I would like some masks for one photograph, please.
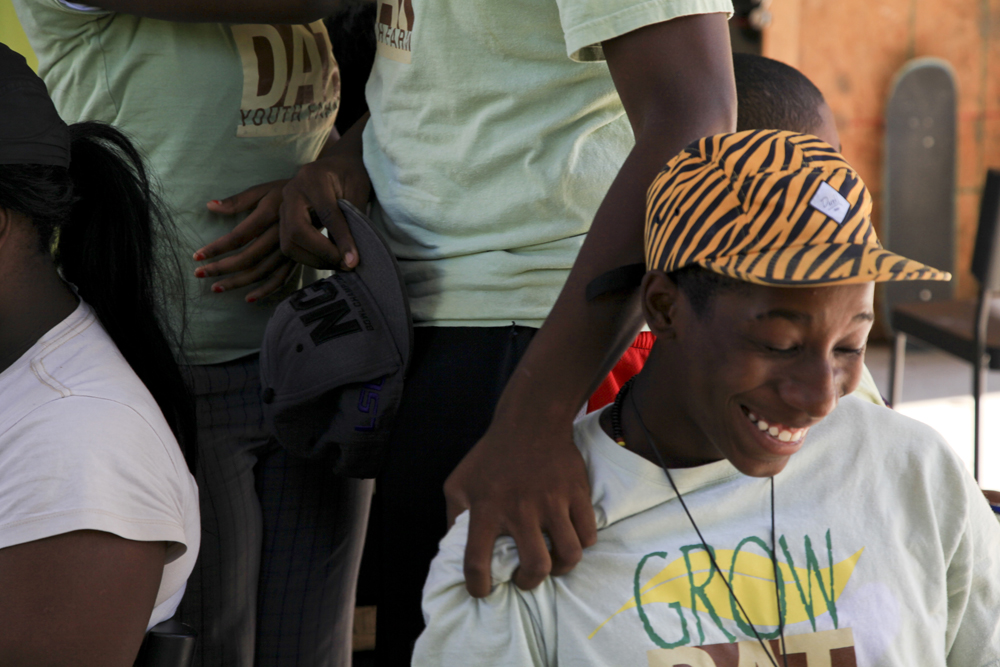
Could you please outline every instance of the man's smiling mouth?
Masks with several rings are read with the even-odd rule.
[[[766,418],[758,415],[745,406],[741,406],[743,412],[750,421],[761,431],[782,443],[798,443],[804,438],[809,428],[792,428],[776,422],[770,421]]]

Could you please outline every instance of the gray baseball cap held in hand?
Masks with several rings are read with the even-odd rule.
[[[277,306],[266,327],[260,357],[263,410],[267,428],[289,452],[302,457],[329,461],[338,475],[362,478],[375,477],[383,461],[394,416],[399,403],[413,342],[412,322],[403,280],[394,256],[366,216],[346,200],[338,201],[357,246],[360,262],[352,272],[339,272],[299,290]]]

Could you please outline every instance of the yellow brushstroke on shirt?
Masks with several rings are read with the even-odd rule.
[[[775,586],[772,561],[767,557],[741,550],[738,555],[738,565],[731,582],[734,592],[753,624],[763,626],[777,626],[779,622],[774,590]],[[658,603],[677,603],[688,609],[692,608],[692,587],[688,575],[688,567],[683,556],[671,562],[647,582],[640,590],[643,606]],[[827,604],[823,589],[829,597],[831,571],[834,579],[833,600],[839,599],[864,549],[841,562],[820,570],[822,582],[805,567],[794,567],[807,602],[811,599],[813,619],[827,612]],[[785,590],[785,624],[792,624],[808,620],[810,616],[789,565],[778,562]],[[734,620],[729,591],[721,578],[716,574],[703,590],[718,617]],[[708,581],[711,570],[711,562],[706,552],[698,551],[688,555],[695,588],[702,586]],[[734,554],[734,550],[715,550],[716,561],[728,580]],[[637,606],[634,595],[627,603],[603,622],[588,636],[589,640],[615,616]],[[702,600],[696,596],[695,604],[700,611],[706,611]]]

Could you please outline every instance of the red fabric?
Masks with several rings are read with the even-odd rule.
[[[587,412],[592,412],[613,402],[621,386],[633,377],[641,370],[649,355],[656,337],[650,332],[644,331],[639,333],[636,339],[588,401]]]

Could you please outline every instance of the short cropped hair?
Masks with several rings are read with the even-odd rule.
[[[761,129],[777,129],[811,134],[823,123],[818,109],[826,102],[819,89],[804,75],[794,68],[772,59],[745,53],[738,53],[733,56],[738,105],[737,122],[737,131]]]
[[[737,53],[733,56],[738,105],[737,131],[760,129],[775,129],[812,134],[823,123],[818,109],[826,102],[822,93],[807,77],[794,68],[772,59],[745,53]],[[750,284],[697,266],[691,265],[667,274],[687,298],[696,314],[701,317],[707,313],[713,296],[720,291],[746,290]]]
[[[690,265],[667,274],[667,276],[687,298],[695,314],[702,317],[707,313],[713,296],[719,291],[744,291],[749,288],[750,283],[714,272],[697,265]]]
[[[823,123],[818,109],[826,102],[818,88],[804,75],[794,68],[772,59],[745,53],[737,53],[733,56],[738,105],[737,130],[772,129],[812,133]],[[697,315],[702,316],[707,313],[713,295],[720,291],[745,290],[750,284],[695,265],[691,265],[667,274],[685,295]]]

